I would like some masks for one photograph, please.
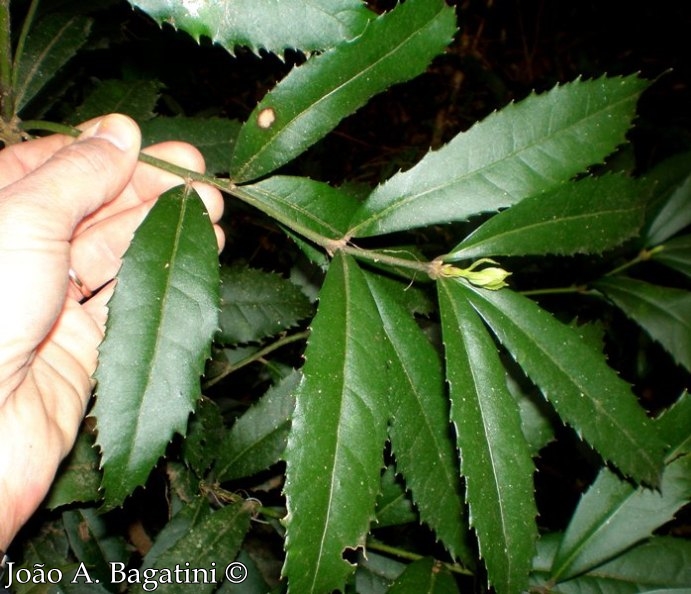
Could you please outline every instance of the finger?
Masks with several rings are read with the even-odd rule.
[[[3,207],[11,208],[16,205],[21,214],[36,214],[45,224],[34,224],[33,228],[47,239],[58,240],[69,240],[75,227],[83,218],[120,193],[127,184],[134,171],[138,155],[140,140],[139,128],[130,118],[120,115],[111,115],[103,118],[85,131],[77,141],[63,147],[55,153],[37,169],[4,189],[5,198]]]
[[[90,290],[96,290],[114,277],[120,268],[122,258],[130,243],[134,232],[143,220],[151,207],[151,203],[146,203],[111,217],[94,225],[72,240],[71,258],[72,268],[77,272],[82,283]],[[214,225],[214,231],[216,236],[219,252],[223,247],[225,239],[222,231],[218,225]]]

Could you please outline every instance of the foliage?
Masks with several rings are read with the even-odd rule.
[[[624,358],[608,345],[624,345],[618,327],[640,327],[641,358],[659,346],[684,382],[691,371],[690,206],[691,157],[679,155],[638,176],[612,157],[627,139],[639,98],[650,83],[636,75],[577,79],[505,106],[374,187],[334,183],[304,175],[295,159],[317,160],[319,146],[343,120],[391,86],[421,75],[457,32],[455,11],[442,0],[409,0],[378,16],[359,2],[344,0],[309,2],[145,0],[131,3],[199,40],[207,36],[235,56],[249,49],[265,62],[301,50],[297,63],[247,112],[245,121],[159,108],[166,88],[159,80],[104,79],[83,90],[78,102],[58,77],[76,53],[98,51],[86,35],[102,18],[71,3],[12,7],[19,34],[11,37],[8,2],[0,13],[3,138],[6,143],[40,130],[76,133],[69,125],[28,119],[48,115],[69,123],[115,109],[138,119],[147,142],[180,137],[201,147],[210,171],[201,176],[146,157],[148,163],[221,188],[227,196],[229,246],[219,271],[213,231],[200,201],[185,183],[160,197],[123,258],[99,362],[95,404],[46,504],[54,513],[21,549],[24,567],[90,567],[104,589],[118,591],[106,578],[108,564],[124,563],[133,582],[146,571],[186,565],[210,571],[238,559],[252,575],[241,587],[219,572],[203,591],[326,593],[335,590],[366,592],[482,592],[486,581],[497,593],[689,591],[689,541],[655,533],[691,500],[691,398],[676,393],[652,415],[641,406]],[[561,532],[538,526],[535,478],[539,455],[556,434],[580,436],[600,470]],[[283,232],[291,242],[262,270],[239,256],[255,239],[232,227],[232,216]],[[262,563],[256,540],[281,543],[282,582]],[[161,591],[184,591],[185,585],[167,584]],[[64,582],[63,592],[87,586]],[[563,287],[550,284],[565,273]],[[122,516],[133,528],[122,531]]]

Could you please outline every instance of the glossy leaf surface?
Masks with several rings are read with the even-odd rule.
[[[308,299],[297,286],[279,275],[245,267],[224,267],[221,271],[221,297],[220,332],[215,339],[226,344],[244,343],[258,340],[289,329],[311,314],[312,308]]]
[[[650,485],[659,484],[663,458],[664,443],[632,393],[630,386],[608,367],[603,356],[584,343],[575,331],[559,322],[529,299],[507,289],[497,291],[473,290],[467,294],[473,306],[523,369],[554,407],[562,420],[570,425],[606,459],[612,461],[625,474]]]
[[[571,255],[580,253],[597,254],[618,245],[638,232],[643,222],[644,206],[634,181],[623,175],[609,175],[601,177],[588,177],[576,182],[565,184],[545,193],[532,196],[493,217],[479,227],[443,258],[447,261],[501,255],[508,256],[533,255]]]
[[[630,318],[642,327],[652,338],[660,343],[672,356],[676,362],[691,372],[691,292],[680,289],[660,286],[621,276],[603,278],[592,285],[603,293]]]
[[[114,294],[110,301],[106,337],[100,347],[99,365],[95,374],[98,384],[96,403],[91,414],[97,418],[97,445],[101,448],[106,506],[119,505],[136,486],[143,484],[175,432],[184,433],[189,415],[200,395],[199,379],[210,352],[210,343],[218,323],[219,279],[216,238],[207,212],[195,191],[180,185],[163,194],[137,230],[120,269]]]
[[[285,176],[274,176],[254,184],[239,187],[236,191],[237,196],[304,237],[323,237],[338,240],[342,237],[352,216],[358,205],[357,201],[349,194],[323,183],[305,178]]]
[[[203,36],[221,45],[232,53],[237,46],[246,46],[256,52],[263,49],[280,54],[286,49],[296,49],[309,52],[326,49],[340,42],[357,36],[364,28],[372,15],[359,0],[292,0],[288,3],[268,0],[130,0],[131,4],[143,10],[160,23],[166,22],[185,31],[198,41]]]
[[[663,242],[691,224],[691,163],[691,154],[686,153],[667,160],[657,167],[651,174],[654,181],[664,189],[669,191],[664,202],[650,222],[644,236],[646,246],[655,246]],[[680,173],[687,174],[679,179]]]
[[[466,220],[473,215],[497,210],[519,202],[523,199],[554,188],[592,164],[599,163],[623,141],[632,119],[638,96],[647,85],[646,81],[630,76],[571,82],[540,95],[532,95],[518,104],[511,104],[481,121],[440,149],[429,153],[410,170],[395,175],[374,190],[354,219],[349,234],[353,236],[369,236],[445,222]]]
[[[378,309],[384,331],[392,347],[389,362],[391,377],[391,396],[389,434],[398,472],[402,475],[420,514],[420,519],[431,527],[453,557],[470,558],[466,529],[466,522],[458,461],[453,441],[441,362],[439,356],[415,321],[398,300],[406,286],[369,273],[366,278]]]
[[[286,559],[283,572],[288,579],[291,593],[317,594],[343,588],[345,579],[355,568],[342,557],[344,551],[362,546],[374,515],[375,501],[379,488],[388,413],[388,386],[386,361],[384,356],[386,339],[377,321],[378,312],[361,271],[352,258],[338,254],[332,262],[320,294],[320,302],[305,355],[304,378],[298,389],[291,430],[285,455],[287,466],[285,490],[287,501]]]
[[[28,37],[24,51],[20,58],[15,76],[15,111],[18,112],[29,103],[54,76],[56,72],[68,62],[86,42],[92,25],[92,20],[84,16],[58,12],[52,14],[35,25]]]
[[[423,72],[432,59],[449,43],[456,29],[454,11],[441,0],[410,0],[371,22],[360,37],[312,58],[304,65],[294,69],[258,104],[241,130],[232,160],[231,175],[235,181],[247,181],[267,174],[293,159],[333,129],[343,118],[357,110],[373,96],[394,84],[408,80]]]
[[[536,508],[533,496],[533,465],[528,445],[523,435],[517,403],[508,391],[504,372],[494,343],[482,321],[467,301],[468,290],[456,280],[443,280],[438,283],[439,302],[446,361],[446,373],[451,399],[451,417],[456,429],[471,525],[477,533],[480,554],[486,564],[489,581],[499,594],[509,594],[522,591],[526,586],[537,539]]]

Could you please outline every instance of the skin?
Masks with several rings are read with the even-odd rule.
[[[39,506],[49,489],[59,464],[72,447],[91,394],[98,347],[104,335],[108,300],[112,294],[114,277],[134,231],[160,194],[183,181],[177,176],[137,162],[142,137],[135,123],[125,116],[114,114],[82,124],[82,135],[77,139],[56,135],[19,144],[0,151],[0,359],[0,550],[6,550],[18,531]],[[204,171],[204,159],[194,147],[185,143],[169,142],[146,148],[147,153],[190,170]],[[220,192],[209,186],[195,184],[213,220],[220,251],[225,238],[217,224],[222,214],[223,204]],[[71,267],[94,296],[86,300],[67,274]]]

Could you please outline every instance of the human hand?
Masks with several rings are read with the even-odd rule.
[[[141,139],[136,123],[124,116],[112,115],[83,124],[83,134],[77,139],[56,135],[19,144],[0,151],[0,334],[0,550],[5,550],[17,532],[39,506],[50,487],[59,463],[72,447],[92,389],[92,375],[96,367],[97,348],[103,337],[108,303],[113,287],[112,282],[134,231],[161,193],[182,181],[179,177],[137,162]],[[145,153],[201,173],[204,168],[203,156],[193,147],[183,143],[168,142],[145,149]],[[223,207],[221,193],[211,186],[194,184],[215,223],[220,219]],[[75,271],[86,289],[96,292],[88,300],[69,278],[70,269]],[[215,225],[219,249],[223,246],[223,232]]]

